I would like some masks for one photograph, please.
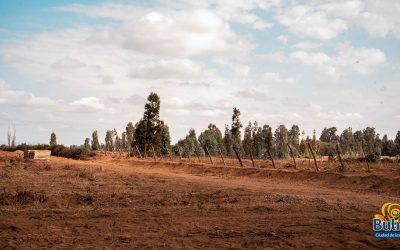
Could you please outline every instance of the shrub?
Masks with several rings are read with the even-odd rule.
[[[83,147],[75,147],[69,148],[62,145],[56,145],[51,148],[51,155],[54,156],[69,158],[78,160],[79,159],[84,159],[86,158],[95,156],[95,153],[87,148]]]

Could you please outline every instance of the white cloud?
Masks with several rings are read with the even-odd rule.
[[[384,53],[378,49],[374,48],[367,48],[363,47],[355,48],[351,44],[347,42],[338,44],[337,48],[338,52],[338,56],[335,58],[335,62],[336,66],[344,71],[353,71],[358,73],[362,75],[365,75],[378,68],[386,63],[386,57]]]
[[[272,27],[271,23],[265,20],[259,15],[255,14],[253,10],[268,10],[278,5],[277,1],[261,1],[255,0],[241,1],[229,0],[231,1],[221,0],[193,1],[188,1],[166,0],[167,6],[171,7],[171,8],[180,10],[207,9],[212,9],[214,13],[223,19],[229,22],[234,22],[243,24],[247,25],[252,28],[258,30],[263,30],[268,29]]]
[[[235,93],[235,96],[241,98],[245,98],[257,101],[268,101],[272,99],[269,97],[263,92],[259,90],[250,88],[246,88],[244,89],[239,91]]]
[[[267,72],[263,74],[263,78],[268,81],[273,81],[277,82],[281,81],[281,77],[279,73],[275,72]]]
[[[279,14],[275,17],[278,22],[287,27],[290,32],[300,36],[316,38],[322,40],[327,40],[331,39],[335,37],[339,34],[345,31],[348,27],[347,23],[343,20],[338,18],[330,18],[326,13],[315,8],[311,6],[305,5],[298,5],[285,9]]]
[[[246,65],[239,65],[234,67],[235,74],[240,77],[245,77],[249,75],[251,69],[250,66]]]
[[[204,73],[202,67],[190,60],[186,59],[176,59],[172,60],[162,60],[154,62],[146,63],[140,65],[134,69],[129,72],[129,76],[135,78],[159,79],[174,78],[182,78],[189,77],[198,76]]]
[[[63,58],[52,64],[51,67],[55,69],[61,69],[59,70],[66,69],[75,69],[80,68],[86,66],[86,64],[76,59],[68,57],[64,58]]]
[[[336,123],[340,121],[359,120],[363,118],[363,115],[359,113],[354,113],[346,112],[348,113],[336,112],[319,112],[321,113],[317,113],[317,118],[321,119],[327,122],[334,123]]]
[[[301,42],[294,44],[292,47],[299,50],[307,51],[311,51],[316,50],[320,47],[320,43],[310,42]]]
[[[367,31],[370,35],[381,37],[386,37],[391,32],[398,38],[400,39],[400,21],[399,17],[400,9],[400,2],[396,0],[384,0],[380,1],[370,0],[362,1],[358,0],[346,1],[340,0],[342,1],[332,1],[328,3],[321,4],[320,9],[326,11],[331,16],[337,16],[345,19],[352,24],[360,27]]]
[[[60,7],[53,8],[54,11],[71,12],[78,14],[86,15],[86,16],[94,18],[108,18],[122,20],[126,20],[133,19],[143,14],[147,9],[136,6],[125,4],[121,4],[113,3],[105,3],[97,5],[90,5],[72,4]]]
[[[188,13],[176,13],[173,15],[168,15],[161,13],[150,13],[138,20],[126,22],[116,34],[110,33],[110,39],[118,36],[123,47],[131,50],[140,51],[153,54],[161,54],[185,56],[224,52],[239,52],[249,49],[250,45],[244,40],[236,35],[230,28],[229,24],[210,11],[206,10],[198,10]]]
[[[281,35],[276,38],[276,39],[281,42],[282,42],[283,45],[286,45],[289,39],[289,36],[285,35]]]
[[[85,97],[78,100],[72,102],[71,105],[76,106],[85,107],[95,109],[104,109],[105,107],[104,103],[98,98],[96,97]]]
[[[337,44],[336,49],[338,53],[335,56],[331,57],[324,53],[318,52],[298,51],[290,53],[290,57],[294,62],[299,62],[307,66],[312,67],[333,77],[338,77],[346,73],[350,73],[354,72],[363,75],[369,74],[369,73],[386,64],[386,57],[384,53],[378,49],[374,48],[367,48],[363,47],[359,48],[354,47],[348,42]]]

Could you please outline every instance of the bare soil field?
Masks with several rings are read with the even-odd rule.
[[[145,160],[113,156],[98,156],[89,160],[80,161],[54,157],[49,161],[26,161],[14,153],[0,152],[0,249],[82,248],[107,249],[127,248],[198,249],[351,249],[398,248],[398,239],[373,239],[372,219],[384,202],[400,203],[400,166],[396,161],[370,165],[372,172],[366,172],[364,163],[346,162],[346,171],[342,173],[335,172],[336,162],[320,162],[320,171],[315,173],[313,163],[308,160],[298,160],[298,169],[288,166],[289,160],[277,161],[275,170],[268,161],[256,161],[257,168],[251,168],[251,163],[246,159],[246,167],[240,167],[230,158],[225,166],[215,158],[213,166],[205,157],[201,162],[175,159],[171,161],[162,158],[156,162],[150,158]]]

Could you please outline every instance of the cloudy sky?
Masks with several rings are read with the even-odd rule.
[[[243,124],[252,121],[273,126],[298,124],[309,135],[315,127],[318,133],[325,126],[337,126],[340,131],[349,126],[358,129],[372,125],[382,134],[387,133],[392,139],[400,126],[400,0],[343,1],[225,0],[184,1],[178,0],[133,1],[32,1],[0,1],[0,143],[6,143],[7,126],[16,126],[18,143],[48,143],[52,131],[56,132],[60,144],[80,144],[95,129],[99,129],[100,139],[104,138],[105,130],[115,128],[121,133],[129,121],[137,122],[142,115],[145,99],[152,90],[161,95],[161,117],[170,127],[173,142],[184,136],[191,127],[199,133],[211,122],[223,129],[224,124],[230,124],[232,109],[235,105],[241,110]]]

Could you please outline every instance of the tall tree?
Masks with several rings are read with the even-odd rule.
[[[297,156],[299,153],[300,142],[299,140],[300,134],[300,130],[298,126],[296,125],[292,125],[292,126],[288,133],[288,139],[289,143],[293,150],[294,151],[293,154]]]
[[[86,149],[90,149],[90,139],[89,138],[85,138],[84,145],[84,146]]]
[[[161,145],[156,145],[156,133],[161,129],[159,117],[160,107],[160,97],[156,93],[152,92],[148,97],[144,109],[144,114],[142,119],[136,124],[134,134],[134,140],[143,151],[146,145],[153,145],[158,149]]]
[[[364,145],[363,132],[360,130],[358,130],[354,132],[353,137],[354,146],[353,147],[353,151],[359,156],[364,154]]]
[[[322,132],[320,137],[320,141],[330,143],[337,143],[339,140],[339,136],[336,135],[337,129],[336,127],[333,127],[329,128],[324,128]]]
[[[100,146],[98,138],[98,132],[96,129],[92,134],[92,139],[91,144],[92,150],[99,150],[100,148]]]
[[[400,131],[397,132],[397,133],[394,141],[396,145],[397,149],[397,154],[400,155]]]
[[[57,140],[56,135],[53,131],[51,134],[50,142],[50,146],[52,146],[52,147],[57,145]]]
[[[113,151],[113,132],[112,130],[108,130],[106,131],[105,144],[105,150],[108,151]]]
[[[233,140],[231,132],[228,125],[225,125],[225,129],[224,133],[223,142],[224,145],[226,150],[226,155],[229,156],[234,156],[233,145]]]
[[[217,128],[215,124],[209,124],[207,129],[201,133],[200,134],[198,140],[203,149],[207,148],[212,155],[216,155],[219,153],[218,148],[219,146],[220,148],[222,153],[225,154],[226,152],[225,147],[222,136],[221,131]]]
[[[155,140],[155,145],[157,145],[157,147],[162,155],[167,155],[169,151],[170,147],[171,140],[170,139],[170,134],[168,125],[164,124],[164,122],[160,120],[160,124],[158,129],[156,133]]]
[[[286,158],[288,155],[288,146],[287,148],[288,140],[288,131],[285,125],[280,125],[276,130],[274,135],[275,139],[275,155],[280,158]]]
[[[192,156],[194,155],[203,156],[206,154],[205,153],[198,140],[197,141],[196,133],[194,129],[190,129],[188,135],[186,135],[185,139],[183,139],[179,140],[176,146],[180,148],[181,152],[184,156]]]
[[[251,122],[249,122],[248,126],[245,127],[244,134],[243,143],[242,141],[243,148],[245,155],[250,155],[250,151],[253,151],[253,127]]]
[[[241,132],[240,130],[243,126],[240,120],[240,114],[241,116],[240,110],[235,107],[233,109],[232,121],[231,130],[233,147],[239,151],[240,151],[241,147],[240,142],[241,144]]]
[[[127,147],[126,136],[126,132],[122,132],[121,137],[121,143],[122,151],[127,152]]]
[[[354,139],[352,129],[351,127],[344,129],[339,139],[340,147],[343,154],[352,154],[355,148],[354,147]]]
[[[395,142],[393,140],[389,140],[386,134],[385,134],[382,139],[382,155],[387,156],[395,156],[397,154],[397,150]]]
[[[132,147],[134,143],[133,139],[134,133],[135,128],[134,127],[132,123],[133,122],[129,122],[126,127],[126,143],[127,151],[131,156],[133,149],[132,151]]]
[[[381,141],[379,138],[379,134],[376,134],[375,129],[374,127],[368,127],[363,130],[363,132],[364,150],[368,161],[374,161],[372,162],[378,161],[380,160],[381,152]]]

